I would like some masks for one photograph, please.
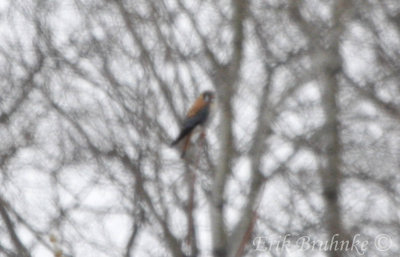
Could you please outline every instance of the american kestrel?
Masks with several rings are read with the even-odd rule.
[[[209,121],[210,115],[211,110],[213,106],[214,92],[209,90],[202,93],[196,100],[187,113],[185,118],[180,132],[178,136],[171,144],[171,147],[179,143],[184,138],[184,143],[182,149],[181,158],[184,157],[189,145],[191,137],[194,131],[197,127],[201,126],[202,130],[202,135],[204,138],[204,131],[205,127]]]

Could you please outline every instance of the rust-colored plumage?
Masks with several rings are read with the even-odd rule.
[[[183,142],[181,157],[183,158],[190,144],[190,140],[193,132],[196,127],[200,126],[204,127],[208,120],[211,106],[214,98],[214,93],[211,91],[204,91],[196,100],[187,113],[180,132],[177,138],[172,142],[171,146],[178,144],[184,138],[184,144]]]
[[[186,118],[194,117],[195,115],[199,113],[199,111],[206,107],[209,103],[204,100],[203,94],[196,99],[196,100],[187,113]]]

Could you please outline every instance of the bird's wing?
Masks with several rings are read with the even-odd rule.
[[[209,107],[206,103],[201,109],[194,109],[193,107],[195,107],[197,103],[195,103],[189,111],[187,116],[183,123],[181,131],[177,138],[173,141],[171,145],[175,145],[176,144],[183,138],[187,135],[192,132],[192,131],[197,125],[202,124],[206,121],[209,114]],[[196,110],[196,112],[193,111],[191,114],[191,110]],[[190,113],[191,115],[189,116]]]
[[[201,124],[205,122],[208,116],[209,112],[209,107],[210,106],[206,105],[201,109],[199,110],[191,116],[187,116],[183,123],[182,129],[191,128],[193,128],[199,124]]]
[[[196,115],[196,114],[207,106],[207,103],[204,101],[203,96],[199,96],[189,110],[186,116],[188,118],[190,118]]]

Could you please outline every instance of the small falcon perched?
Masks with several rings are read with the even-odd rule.
[[[214,92],[209,90],[202,93],[196,100],[189,110],[185,118],[180,132],[178,136],[170,145],[173,146],[179,143],[184,138],[184,143],[182,149],[181,158],[184,157],[189,145],[191,137],[194,131],[197,127],[201,126],[202,130],[201,135],[203,138],[205,135],[204,131],[206,126],[209,122],[213,106]]]

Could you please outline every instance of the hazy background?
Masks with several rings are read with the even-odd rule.
[[[309,237],[310,243],[317,240],[345,242],[359,235],[358,240],[369,243],[363,256],[393,256],[400,251],[400,2],[396,0],[186,0],[35,0],[3,0],[0,4],[0,256],[15,257],[122,256],[225,257],[254,256],[360,256],[356,250],[307,250],[295,243],[302,237]],[[218,112],[207,133],[206,142],[194,142],[185,160],[180,160],[178,151],[168,146],[178,131],[186,111],[197,96],[205,89],[212,89],[217,93]],[[267,248],[287,236],[290,241],[288,246]],[[263,248],[256,248],[261,237]]]

